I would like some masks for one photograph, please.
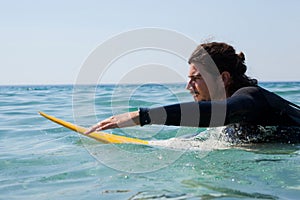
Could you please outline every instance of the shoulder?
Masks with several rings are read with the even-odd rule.
[[[278,108],[285,106],[286,106],[287,102],[286,100],[276,94],[265,89],[261,87],[257,86],[252,86],[248,87],[245,87],[241,88],[234,93],[231,97],[231,99],[236,99],[240,100],[247,99],[253,102],[258,105],[270,106],[277,109]]]
[[[250,102],[258,106],[268,106],[269,104],[267,96],[271,97],[276,96],[276,95],[258,86],[248,86],[250,87],[245,87],[241,88],[234,93],[230,98],[231,100],[235,101],[239,101],[247,103],[251,103]]]
[[[256,86],[250,86],[248,87],[243,87],[237,90],[232,96],[232,97],[242,95],[247,95],[251,96],[256,95],[260,95],[264,93],[264,89],[260,88],[262,87]]]
[[[246,96],[250,97],[257,98],[268,101],[269,102],[277,101],[278,103],[280,100],[280,103],[284,102],[288,102],[278,95],[263,88],[259,86],[251,86],[249,87],[245,87],[241,88],[235,92],[232,96],[232,97],[241,96]]]

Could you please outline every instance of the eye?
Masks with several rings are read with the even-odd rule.
[[[202,78],[202,76],[200,75],[196,75],[192,76],[189,76],[190,80],[193,81],[201,80]]]

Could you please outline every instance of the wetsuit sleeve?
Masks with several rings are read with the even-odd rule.
[[[144,108],[140,109],[140,117],[141,125],[150,124],[172,125],[177,126],[207,127],[212,127],[221,126],[233,123],[248,123],[255,124],[261,122],[264,117],[263,113],[268,109],[268,105],[264,97],[254,88],[246,88],[241,91],[239,91],[231,97],[222,101],[209,101],[193,102],[183,103],[154,108]]]

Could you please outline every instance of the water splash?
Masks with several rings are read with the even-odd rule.
[[[149,144],[155,146],[159,147],[163,147],[172,149],[181,150],[203,151],[207,151],[208,152],[217,149],[225,149],[229,148],[230,144],[222,139],[222,131],[224,127],[218,127],[216,128],[210,128],[200,133],[189,138],[183,138],[181,137],[177,138],[173,138],[166,140],[158,140],[150,141]]]

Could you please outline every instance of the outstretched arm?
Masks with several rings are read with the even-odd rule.
[[[89,134],[95,131],[100,131],[108,129],[116,128],[120,128],[133,126],[140,125],[139,115],[139,111],[133,111],[135,112],[130,112],[117,115],[113,116],[102,121],[101,121],[90,128],[85,134]]]
[[[251,87],[249,88],[245,88],[228,99],[219,101],[214,101],[192,102],[170,105],[162,107],[152,108],[142,108],[138,111],[131,112],[113,116],[100,122],[92,127],[86,134],[96,131],[104,130],[114,128],[120,128],[138,125],[155,124],[166,125],[181,126],[204,127],[210,127],[221,126],[233,123],[250,123],[252,124],[265,123],[266,118],[263,114],[268,112],[269,107],[263,95],[260,93],[258,88]]]

